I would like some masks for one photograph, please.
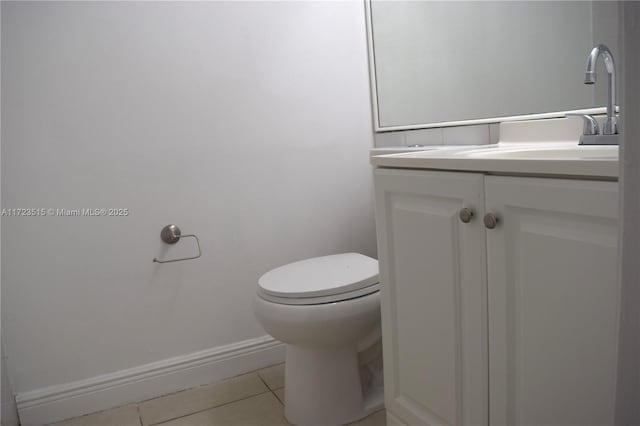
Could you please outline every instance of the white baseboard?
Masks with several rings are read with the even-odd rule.
[[[16,398],[19,416],[22,426],[39,426],[86,414],[152,398],[204,384],[211,383],[284,361],[285,346],[269,336],[265,336],[219,347],[213,348],[83,380],[34,390],[18,394]]]

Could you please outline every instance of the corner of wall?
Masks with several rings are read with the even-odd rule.
[[[15,398],[7,370],[7,358],[4,353],[3,343],[1,346],[1,356],[0,360],[1,378],[1,388],[0,405],[1,409],[0,414],[0,426],[17,426],[20,424],[18,416]]]

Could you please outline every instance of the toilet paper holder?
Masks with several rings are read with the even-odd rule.
[[[174,244],[178,242],[181,238],[190,237],[194,238],[197,245],[198,253],[196,256],[180,258],[176,259],[164,260],[160,260],[156,258],[153,258],[153,262],[158,263],[167,263],[188,260],[196,259],[202,256],[201,250],[198,237],[194,234],[188,234],[182,235],[180,228],[174,224],[169,224],[164,227],[161,232],[160,236],[162,241],[167,244]]]

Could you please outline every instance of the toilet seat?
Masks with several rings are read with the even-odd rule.
[[[265,273],[258,281],[258,295],[265,300],[280,304],[297,305],[305,305],[337,302],[367,295],[379,291],[378,261],[374,259],[357,253],[345,253],[336,255],[318,257],[288,264]]]
[[[344,301],[368,295],[379,291],[379,284],[375,284],[364,288],[349,292],[331,295],[315,297],[297,298],[279,297],[270,295],[258,288],[258,296],[267,301],[287,305],[310,305],[332,303]]]

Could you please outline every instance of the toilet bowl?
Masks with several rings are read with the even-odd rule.
[[[345,253],[304,260],[283,266],[266,273],[260,278],[254,302],[254,312],[264,328],[270,335],[286,344],[285,381],[285,415],[291,423],[302,426],[339,425],[355,421],[383,407],[380,337],[380,310],[378,264],[376,260],[357,253]],[[371,351],[379,353],[377,361]]]

